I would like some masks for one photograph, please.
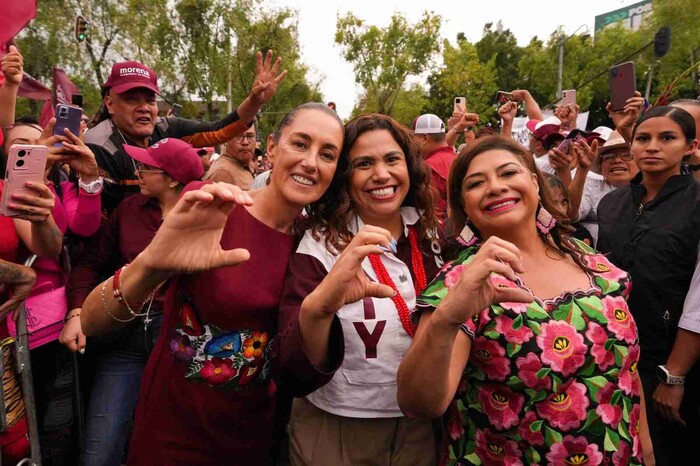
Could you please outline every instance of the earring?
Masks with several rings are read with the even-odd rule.
[[[456,237],[457,242],[466,247],[470,247],[475,245],[479,240],[478,236],[474,232],[469,225],[469,223],[467,222],[457,238]]]
[[[556,220],[540,203],[538,206],[538,210],[536,218],[536,223],[539,230],[545,235],[549,234],[550,231],[554,228],[556,224]]]

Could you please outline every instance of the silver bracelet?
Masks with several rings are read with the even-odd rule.
[[[104,308],[107,314],[114,320],[119,322],[124,323],[130,322],[135,319],[135,315],[128,319],[120,319],[110,312],[107,302],[106,297],[106,285],[108,280],[103,281],[101,289],[101,295]]]

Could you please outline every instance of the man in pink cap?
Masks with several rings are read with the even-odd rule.
[[[274,94],[286,71],[278,73],[282,58],[272,61],[272,51],[268,51],[264,59],[260,52],[257,56],[256,74],[250,94],[233,112],[222,119],[214,122],[200,122],[172,116],[165,118],[158,117],[156,98],[160,93],[156,73],[150,68],[136,61],[119,62],[114,65],[108,78],[102,86],[103,106],[93,120],[94,126],[85,133],[84,141],[94,153],[105,184],[102,194],[102,207],[110,213],[123,198],[138,191],[138,181],[134,173],[135,164],[122,148],[126,144],[145,148],[164,138],[179,138],[197,147],[215,146],[243,133],[253,120],[255,115]]]

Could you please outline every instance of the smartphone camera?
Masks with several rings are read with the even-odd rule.
[[[611,71],[611,76],[614,78],[618,77],[619,73],[619,70],[617,68],[613,68]]]
[[[59,117],[62,118],[66,118],[68,115],[68,108],[64,107],[61,107],[59,111]]]
[[[26,151],[24,150],[20,150],[19,152],[18,150],[17,156],[20,158],[22,158],[26,156]]]
[[[17,160],[15,166],[17,167],[15,168],[20,168],[24,167],[25,163],[25,161],[23,160]]]

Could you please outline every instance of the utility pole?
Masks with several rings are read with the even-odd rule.
[[[558,77],[556,98],[559,100],[562,98],[563,74],[563,69],[564,47],[564,41],[560,41],[558,49]]]

